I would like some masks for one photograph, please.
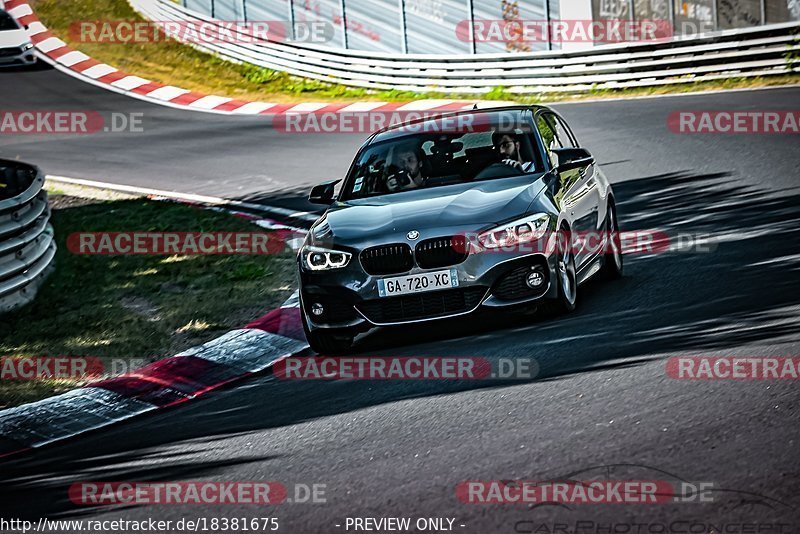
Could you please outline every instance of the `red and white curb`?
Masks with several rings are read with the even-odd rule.
[[[265,370],[281,359],[299,354],[308,348],[300,316],[299,295],[296,291],[283,305],[242,328],[231,331],[218,338],[168,358],[157,361],[128,374],[97,381],[69,392],[17,407],[0,411],[0,458],[67,439],[150,412],[187,401],[232,382]],[[295,249],[299,247],[307,230],[289,226],[260,216],[178,198],[164,198],[245,218],[265,229],[288,233],[288,245]]]
[[[6,0],[5,9],[22,24],[28,26],[27,32],[41,59],[51,64],[59,70],[84,81],[112,91],[158,104],[197,111],[226,114],[249,115],[268,115],[342,112],[353,113],[402,111],[407,112],[440,112],[455,111],[472,108],[476,101],[437,100],[421,100],[407,103],[361,102],[347,104],[310,102],[304,103],[284,103],[254,102],[213,95],[206,95],[170,85],[166,85],[123,72],[110,65],[97,61],[80,51],[73,49],[51,32],[38,18],[29,4],[24,0]]]
[[[214,340],[171,357],[154,362],[129,374],[92,383],[84,387],[36,402],[0,411],[0,457],[12,455],[73,437],[151,412],[188,401],[224,385],[267,369],[281,359],[302,353],[308,348],[301,321],[298,297],[295,293],[284,305],[241,329],[234,330]]]

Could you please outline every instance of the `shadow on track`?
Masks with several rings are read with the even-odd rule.
[[[685,171],[642,178],[615,185],[623,230],[646,229],[713,235],[722,241],[712,253],[682,252],[626,257],[626,277],[614,283],[592,283],[582,288],[578,311],[560,319],[540,320],[507,314],[483,317],[480,321],[447,321],[434,328],[420,326],[381,331],[367,336],[360,342],[360,352],[378,355],[533,357],[540,363],[540,379],[553,380],[574,373],[641,364],[668,352],[695,354],[760,342],[777,343],[781,337],[797,331],[795,315],[797,275],[800,265],[800,233],[796,227],[800,212],[800,194],[794,190],[760,190],[738,184],[729,173],[700,175]],[[333,381],[291,382],[265,377],[188,405],[8,462],[3,467],[2,504],[27,517],[84,513],[66,499],[66,487],[79,480],[161,480],[212,476],[226,464],[179,457],[172,463],[164,454],[177,442],[192,443],[213,450],[215,440],[348,412],[405,399],[449,394],[477,388],[504,388],[510,383],[454,381]],[[159,468],[132,466],[132,459],[156,463]],[[229,462],[249,462],[253,458],[246,457]]]
[[[10,74],[30,72],[39,71],[54,70],[53,66],[39,59],[35,64],[31,65],[22,65],[6,67],[0,68],[0,76],[5,74],[10,75]]]
[[[301,212],[310,212],[314,213],[318,216],[322,215],[326,207],[308,202],[308,196],[311,186],[298,186],[300,187],[288,188],[252,195],[246,195],[235,198],[235,200],[254,204],[260,204],[269,207],[276,207]],[[278,216],[274,217],[284,222],[303,228],[310,228],[313,221],[309,221]]]

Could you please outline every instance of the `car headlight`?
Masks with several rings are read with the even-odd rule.
[[[301,250],[301,260],[305,268],[309,270],[316,271],[330,270],[342,268],[348,265],[352,257],[351,253],[310,246],[304,246]]]
[[[22,51],[24,52],[29,50],[33,48],[34,47],[33,43],[29,43],[31,42],[24,44],[22,47]]]
[[[478,237],[478,244],[485,249],[491,249],[511,247],[521,244],[533,242],[541,238],[546,233],[550,216],[541,212],[518,220],[507,223],[482,233]]]

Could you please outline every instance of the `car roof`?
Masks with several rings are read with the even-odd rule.
[[[546,106],[538,105],[509,105],[494,107],[462,110],[458,111],[437,113],[431,116],[424,116],[401,122],[396,123],[376,131],[369,139],[366,144],[371,144],[372,142],[385,140],[394,137],[398,130],[408,130],[408,126],[426,122],[439,120],[443,118],[455,117],[467,115],[485,115],[502,112],[509,113],[517,113],[517,120],[524,112],[529,111],[535,113],[540,110],[554,111]],[[425,113],[421,111],[417,113]]]

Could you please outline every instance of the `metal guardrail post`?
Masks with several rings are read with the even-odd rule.
[[[761,0],[760,5],[761,26],[766,24],[766,0]]]
[[[290,31],[291,39],[296,40],[295,18],[294,11],[294,0],[288,0],[289,16],[289,20],[291,28]]]
[[[403,55],[408,53],[408,43],[407,26],[406,15],[405,10],[406,4],[405,0],[399,0],[401,24],[401,30],[402,36],[401,47]]]
[[[675,8],[674,4],[675,0],[667,0],[668,11],[668,15],[671,33],[671,36],[674,37],[677,35],[676,25]]]
[[[346,4],[345,0],[340,0],[340,7],[342,15],[343,31],[343,40],[344,48],[347,49],[349,48],[348,41],[347,20],[346,11]]]
[[[477,54],[477,44],[474,33],[474,7],[473,0],[467,0],[468,11],[469,21],[469,41],[471,45],[471,54]]]
[[[719,21],[718,4],[718,0],[712,0],[712,19],[714,30],[719,30]]]
[[[247,0],[242,0],[242,6],[243,22],[247,22],[248,18],[247,17]]]
[[[550,31],[551,23],[551,11],[550,0],[545,0],[545,14],[547,38],[547,48],[550,52],[552,49],[552,36]]]
[[[211,14],[210,12],[211,18],[215,18],[215,0],[211,0]]]

